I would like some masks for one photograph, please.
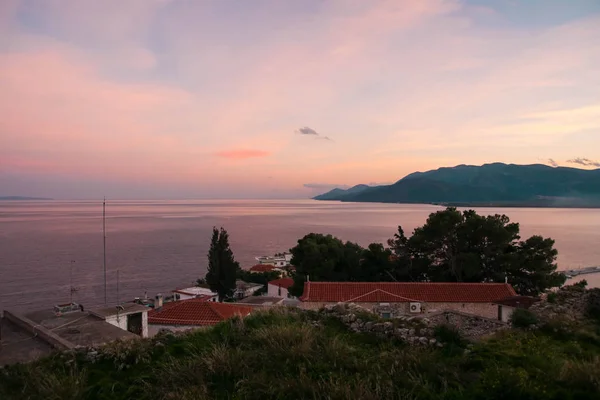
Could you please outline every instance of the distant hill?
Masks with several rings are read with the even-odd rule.
[[[36,200],[52,200],[54,199],[48,198],[31,197],[17,196],[0,196],[0,201],[17,201]]]
[[[372,187],[364,184],[360,184],[345,190],[339,188],[335,188],[330,191],[320,195],[313,198],[319,200],[340,200],[348,195],[354,195],[362,192],[368,189],[371,189]]]
[[[461,165],[424,172],[415,172],[393,184],[373,187],[355,192],[344,191],[333,193],[329,192],[320,196],[327,196],[326,200],[334,200],[358,202],[419,203],[464,206],[522,206],[545,207],[600,207],[600,169],[589,170],[561,167],[551,167],[543,165],[521,165],[494,163],[480,166]],[[316,196],[316,200],[325,200]]]

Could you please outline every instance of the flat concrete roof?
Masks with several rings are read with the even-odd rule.
[[[124,308],[122,309],[117,308],[117,306],[99,308],[97,309],[89,309],[90,313],[99,317],[102,318],[119,315],[125,315],[143,312],[148,312],[149,308],[145,306],[135,303],[128,302],[130,303],[124,303],[120,306]]]
[[[239,289],[247,289],[261,287],[266,286],[261,284],[256,283],[252,283],[239,280],[237,280],[236,283],[236,287]]]
[[[80,311],[62,314],[61,316],[56,316],[52,310],[43,310],[24,315],[34,322],[41,325],[55,334],[77,346],[98,346],[119,339],[127,339],[140,338],[136,334],[123,330],[106,322],[103,319],[89,313]],[[147,312],[147,307],[139,306],[144,308]]]
[[[35,360],[50,353],[54,350],[52,346],[45,341],[28,332],[25,331],[5,318],[0,318],[0,335],[1,339],[0,344],[0,366],[17,363],[23,363]]]
[[[263,306],[274,305],[282,304],[284,299],[279,297],[257,296],[251,296],[238,301],[237,303],[248,305],[259,305]]]
[[[209,288],[197,287],[188,287],[190,288],[186,288],[173,290],[174,293],[179,293],[191,295],[210,295],[217,296],[218,294],[214,292],[212,292]]]

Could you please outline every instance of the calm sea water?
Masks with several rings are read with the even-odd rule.
[[[329,233],[365,245],[374,242],[384,242],[395,233],[397,225],[401,224],[407,232],[424,223],[428,215],[440,208],[426,205],[360,204],[304,200],[296,201],[206,201],[110,201],[107,205],[107,283],[109,303],[140,296],[146,291],[151,296],[177,288],[189,286],[206,272],[206,259],[212,226],[223,226],[229,231],[231,246],[238,261],[245,267],[253,265],[255,256],[288,250],[304,235],[311,232]],[[0,202],[0,309],[26,310],[52,307],[54,303],[69,301],[71,273],[73,285],[78,289],[72,299],[89,307],[104,304],[104,281],[102,257],[102,202],[78,201],[49,201],[45,202]],[[504,213],[521,224],[522,237],[537,234],[554,238],[559,252],[559,269],[567,269],[600,264],[600,210],[580,209],[486,209],[478,209],[481,214]],[[600,286],[600,274],[584,276],[593,285]],[[117,271],[119,271],[119,289],[117,293]]]

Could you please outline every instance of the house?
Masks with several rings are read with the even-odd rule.
[[[202,299],[205,301],[218,301],[218,294],[212,291],[208,288],[196,286],[182,289],[177,289],[172,291],[174,300],[185,300],[193,298],[197,298]]]
[[[497,319],[498,315],[498,300],[517,295],[511,285],[504,283],[439,283],[353,282],[306,282],[300,301],[299,307],[306,309],[318,309],[328,304],[335,304],[339,302],[353,302],[365,308],[379,313],[385,317],[391,317],[396,315],[428,313],[451,310]]]
[[[147,324],[145,329],[143,324],[147,319],[148,308],[135,303],[128,303],[114,307],[109,307],[87,311],[83,306],[74,303],[56,306],[52,309],[34,311],[25,314],[4,310],[3,316],[0,320],[0,366],[20,362],[28,362],[48,354],[55,350],[71,350],[81,347],[96,347],[117,340],[127,340],[134,339],[147,335]]]
[[[497,308],[498,313],[497,315],[497,319],[504,322],[508,322],[511,316],[515,309],[519,308],[528,309],[536,302],[540,301],[540,298],[525,296],[511,296],[495,301]]]
[[[288,293],[288,289],[294,284],[294,280],[291,278],[281,278],[268,282],[267,288],[268,288],[267,292],[268,296],[284,298],[294,298]]]
[[[283,305],[284,299],[280,297],[266,296],[251,296],[237,302],[236,304],[241,304],[254,307],[269,307],[279,305]]]
[[[265,286],[260,284],[254,283],[250,283],[238,280],[236,282],[236,289],[234,292],[233,297],[236,299],[242,299],[246,297],[254,295],[254,294]]]
[[[249,306],[238,305],[234,303],[228,303],[208,302],[201,299],[193,298],[164,304],[164,306],[150,311],[148,317],[148,331],[150,337],[154,336],[161,330],[166,329],[174,332],[200,328],[214,325],[227,319],[237,316],[244,317],[250,314],[253,308]]]
[[[289,266],[291,262],[292,257],[292,253],[279,253],[272,256],[267,256],[255,257],[259,264],[271,265],[281,267]]]
[[[148,314],[149,308],[145,306],[131,302],[132,303],[125,303],[112,307],[107,307],[90,310],[90,314],[102,319],[108,323],[121,329],[133,333],[142,337],[148,337]]]

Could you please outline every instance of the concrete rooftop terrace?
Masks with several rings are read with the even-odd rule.
[[[44,310],[26,314],[25,317],[55,334],[76,346],[98,346],[119,339],[130,339],[139,338],[139,336],[109,324],[102,319],[85,311],[77,311],[56,316],[52,310]]]
[[[33,334],[22,329],[3,317],[0,321],[0,366],[17,363],[23,363],[31,361],[51,353],[54,349],[50,344]]]

